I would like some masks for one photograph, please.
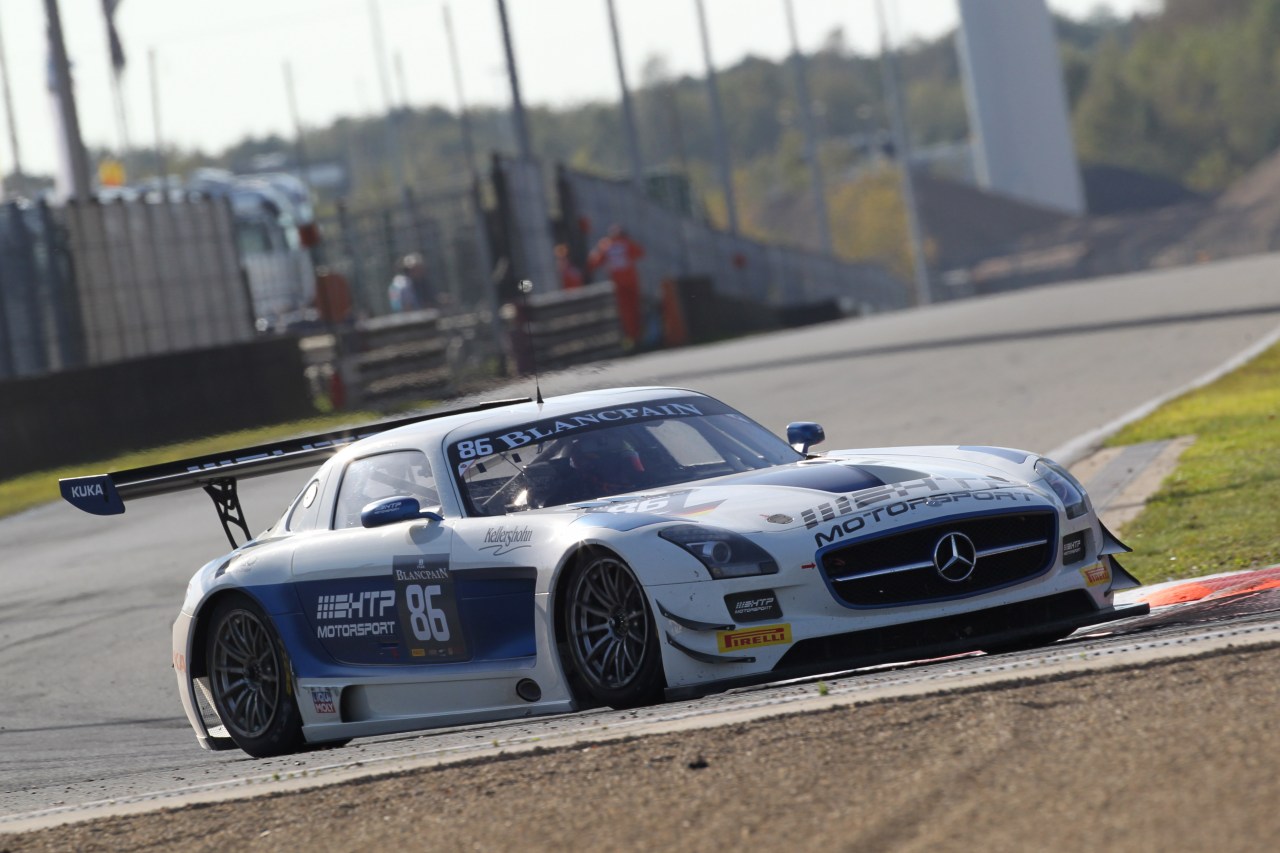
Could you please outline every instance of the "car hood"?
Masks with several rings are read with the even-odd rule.
[[[746,533],[810,528],[836,517],[879,506],[921,505],[935,506],[976,493],[1018,490],[1022,505],[1055,506],[1054,500],[1045,489],[1027,482],[1034,479],[1032,454],[1025,454],[1022,461],[973,449],[949,448],[914,448],[879,451],[845,451],[796,463],[571,505],[568,509],[577,514],[575,525],[625,530],[665,521],[690,520]]]

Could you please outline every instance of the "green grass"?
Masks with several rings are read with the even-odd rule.
[[[1224,378],[1171,401],[1147,417],[1125,428],[1108,441],[1108,447],[1194,435],[1195,441],[1140,515],[1117,533],[1136,553],[1123,557],[1123,565],[1146,583],[1280,564],[1280,348],[1279,344]]]
[[[368,412],[346,412],[284,424],[217,435],[202,439],[125,454],[106,460],[28,474],[0,483],[0,517],[11,515],[34,506],[60,499],[57,482],[59,478],[103,473],[148,465],[165,461],[245,447],[287,437],[337,429],[350,424],[372,422],[389,416]]]

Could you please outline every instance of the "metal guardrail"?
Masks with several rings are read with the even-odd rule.
[[[494,337],[489,311],[448,314],[433,309],[361,320],[351,326],[298,339],[308,381],[314,396],[328,395],[336,408],[363,407],[384,410],[393,409],[402,405],[451,397],[465,392],[467,387],[489,381],[504,373],[504,355]]]
[[[361,405],[382,409],[401,401],[447,396],[451,383],[448,359],[448,340],[438,329],[439,314],[435,311],[420,311],[367,320],[361,323],[357,335],[349,339],[358,345],[349,357],[349,369],[356,379]]]

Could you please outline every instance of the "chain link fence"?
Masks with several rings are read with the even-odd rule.
[[[81,364],[84,360],[78,303],[75,299],[65,232],[53,219],[47,205],[12,202],[0,206],[0,379],[31,376]]]
[[[392,312],[387,288],[408,255],[416,255],[425,267],[427,285],[440,308],[448,312],[487,306],[486,286],[490,269],[486,237],[475,193],[468,188],[451,191],[419,195],[406,190],[399,202],[386,207],[354,210],[340,204],[335,213],[318,218],[322,241],[318,257],[319,264],[342,275],[349,284],[357,317],[378,317]]]
[[[855,263],[808,251],[773,245],[717,231],[706,223],[677,213],[635,190],[629,182],[605,179],[561,169],[558,182],[562,215],[569,228],[586,226],[585,245],[589,248],[615,224],[625,228],[629,235],[644,247],[645,254],[638,264],[642,292],[647,299],[657,299],[663,279],[697,276],[710,277],[718,293],[773,306],[790,307],[835,301],[848,313],[866,313],[902,308],[910,304],[906,286],[878,265]]]

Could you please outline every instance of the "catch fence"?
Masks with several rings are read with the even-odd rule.
[[[832,256],[767,243],[718,231],[705,222],[676,213],[636,190],[629,182],[601,178],[561,169],[559,177],[561,215],[568,228],[586,226],[585,245],[589,248],[614,225],[622,226],[646,251],[637,268],[645,298],[657,300],[663,279],[708,276],[721,294],[777,307],[794,307],[823,302],[837,302],[845,313],[867,313],[904,308],[910,303],[906,287],[879,265],[848,262]]]
[[[420,195],[406,189],[399,202],[382,208],[352,209],[344,205],[318,220],[322,241],[318,254],[318,264],[342,275],[349,284],[356,314],[362,317],[377,317],[391,312],[387,289],[404,257],[417,254],[425,267],[427,284],[442,310],[462,310],[487,305],[485,287],[491,269],[481,211],[471,188]]]

